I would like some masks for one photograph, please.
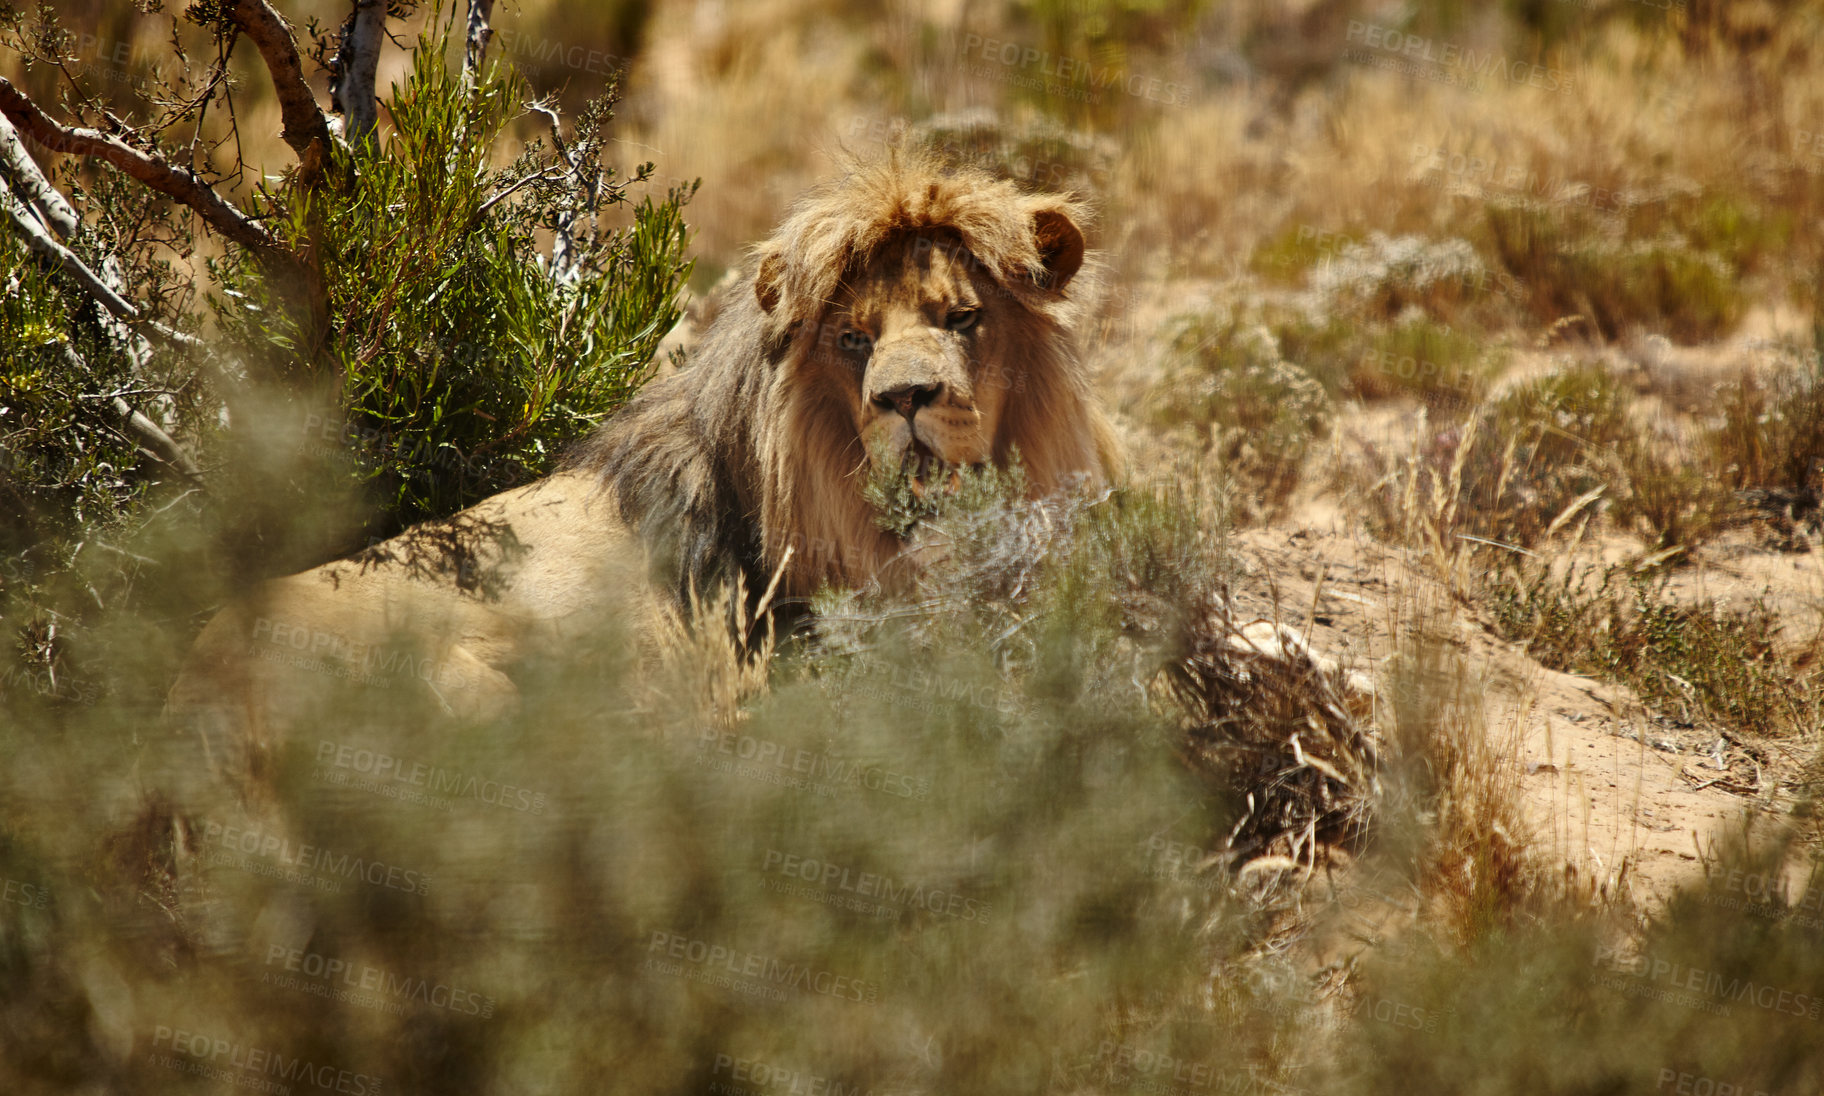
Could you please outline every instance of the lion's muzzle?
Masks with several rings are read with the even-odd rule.
[[[941,382],[931,383],[910,383],[873,396],[871,401],[884,411],[896,410],[909,421],[914,421],[918,410],[933,403],[942,395],[944,387]]]
[[[965,360],[935,331],[923,328],[881,340],[868,365],[863,382],[864,396],[876,419],[864,431],[872,449],[915,457],[930,456],[949,464],[974,464],[987,457],[981,434],[980,416],[972,398]]]

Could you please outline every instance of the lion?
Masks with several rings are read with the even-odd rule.
[[[860,488],[881,461],[903,465],[917,490],[940,488],[956,469],[1019,460],[1034,496],[1115,475],[1120,453],[1075,345],[1086,254],[1083,205],[1071,196],[1031,193],[983,171],[899,152],[809,191],[763,244],[685,366],[648,384],[542,480],[492,497],[449,519],[426,523],[351,558],[267,582],[217,614],[201,633],[168,699],[168,709],[198,724],[215,762],[256,778],[327,680],[410,691],[437,710],[464,721],[497,718],[517,706],[522,673],[538,659],[575,657],[575,643],[612,618],[637,632],[650,615],[725,583],[800,601],[823,587],[888,582],[907,559],[907,540],[880,527]]]

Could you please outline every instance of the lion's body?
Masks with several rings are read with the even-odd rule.
[[[200,635],[169,697],[168,708],[196,729],[217,768],[247,777],[261,773],[267,753],[289,739],[321,700],[342,711],[361,710],[363,697],[382,701],[392,711],[402,703],[467,722],[510,712],[518,699],[515,671],[533,657],[575,655],[574,643],[596,632],[601,621],[619,618],[635,625],[659,604],[647,591],[643,554],[594,477],[564,472],[493,497],[447,521],[425,523],[356,557],[264,583],[217,614]]]
[[[486,719],[513,707],[520,668],[612,620],[629,622],[738,578],[752,594],[776,577],[785,598],[887,577],[903,544],[877,527],[859,487],[871,460],[909,460],[922,469],[1007,461],[1016,449],[1034,492],[1052,491],[1076,475],[1109,475],[1116,450],[1073,348],[1074,299],[1062,292],[1084,259],[1076,206],[1062,199],[1028,195],[985,176],[898,157],[810,195],[760,251],[755,276],[739,285],[684,369],[651,383],[546,480],[498,495],[446,521],[427,523],[354,558],[266,584],[219,614],[203,632],[170,699],[173,712],[199,714],[219,763],[257,770],[264,752],[287,738],[305,700],[333,679],[356,689],[400,684],[460,719]]]

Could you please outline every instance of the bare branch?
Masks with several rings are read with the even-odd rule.
[[[156,423],[130,405],[124,398],[116,396],[111,399],[112,410],[121,417],[123,427],[153,455],[193,481],[202,481],[202,471],[187,450]]]
[[[464,80],[471,88],[478,77],[480,67],[493,34],[490,23],[493,0],[470,0],[467,25],[464,70]]]
[[[0,178],[9,183],[51,229],[64,239],[72,238],[79,229],[80,219],[61,193],[49,184],[42,171],[27,151],[14,126],[4,115],[0,115]]]
[[[111,335],[125,343],[136,369],[148,360],[150,352],[142,332],[124,325],[134,322],[165,344],[199,356],[218,382],[231,386],[239,380],[225,369],[201,340],[148,318],[122,295],[123,283],[118,264],[110,255],[98,274],[77,255],[57,241],[7,188],[7,179],[0,174],[0,210],[32,251],[72,277],[106,312],[103,325]],[[50,189],[33,162],[28,162],[30,170],[44,189]],[[0,126],[7,126],[4,116],[0,116]]]
[[[137,319],[140,311],[121,296],[74,253],[57,241],[30,213],[13,193],[0,184],[0,210],[29,249],[74,278],[86,292],[114,316],[123,320]]]
[[[269,233],[192,174],[175,168],[160,157],[138,150],[115,137],[93,129],[64,126],[49,117],[5,78],[0,76],[0,110],[20,131],[52,151],[101,158],[143,183],[195,210],[205,222],[225,237],[248,248],[266,260],[294,266],[297,261]]]
[[[550,267],[552,278],[561,283],[572,281],[579,272],[574,268],[576,205],[566,205],[553,228],[554,234]],[[562,138],[559,115],[553,106],[541,101],[526,104],[528,110],[544,115],[549,120],[554,148],[573,176],[573,192],[582,188],[580,171],[583,149],[573,152]]]
[[[272,79],[280,104],[284,128],[281,136],[294,151],[308,177],[320,171],[332,140],[328,122],[306,80],[291,29],[267,0],[234,0],[227,14],[255,44]]]
[[[140,318],[140,310],[117,293],[118,274],[105,279],[90,269],[80,258],[61,244],[31,215],[31,211],[0,180],[0,209],[32,251],[72,276],[92,298],[105,309],[104,326],[113,337],[123,340],[136,372],[145,364],[150,354],[144,338],[121,322]],[[134,408],[122,395],[110,396],[110,406],[123,428],[152,455],[194,481],[200,481],[202,472],[190,454],[157,423]],[[73,348],[66,342],[59,347],[66,363],[79,375],[88,371]],[[195,344],[195,340],[157,324],[161,336],[172,336]]]
[[[352,12],[342,29],[341,41],[334,63],[335,74],[332,85],[332,108],[346,115],[345,137],[352,145],[362,140],[375,128],[377,116],[375,85],[378,57],[385,30],[386,0],[354,0]]]
[[[187,450],[155,422],[132,407],[123,396],[108,397],[110,409],[120,420],[120,426],[151,455],[193,481],[201,481],[201,470]],[[59,345],[60,353],[67,367],[77,376],[88,373],[86,365],[71,345],[66,342]]]

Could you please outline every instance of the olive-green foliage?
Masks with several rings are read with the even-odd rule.
[[[1006,469],[963,469],[952,487],[901,494],[903,471],[874,472],[868,491],[887,502],[882,522],[908,531],[917,554],[942,563],[920,574],[915,599],[925,610],[913,618],[910,635],[925,644],[970,643],[982,635],[994,636],[997,663],[1037,674],[1027,682],[1050,682],[1087,701],[1101,675],[1132,677],[1132,668],[1103,648],[1140,639],[1157,647],[1151,658],[1171,658],[1171,636],[1225,587],[1228,563],[1223,529],[1205,527],[1189,492],[1132,488],[1092,490],[1083,484],[1047,500],[1026,500],[1025,472],[1016,460]],[[889,622],[906,619],[890,597],[831,590],[817,599],[818,633],[825,648],[842,653],[884,642],[877,632]],[[1052,666],[1046,652],[1070,652],[1071,664]]]
[[[1563,1091],[1693,1056],[1681,1009],[1586,985],[1599,942],[1588,924],[1548,917],[1518,936],[1472,933],[1466,952],[1424,948],[1361,970],[1332,1001],[1281,952],[1285,940],[1236,897],[1206,856],[1219,852],[1239,809],[1183,754],[1181,718],[1146,687],[1229,573],[1220,535],[1174,492],[1097,491],[1010,505],[1012,474],[983,473],[933,505],[919,534],[949,557],[908,599],[870,593],[823,598],[816,639],[780,657],[770,687],[726,723],[703,724],[614,623],[562,662],[527,668],[519,711],[467,727],[411,707],[397,668],[360,685],[325,676],[308,728],[270,756],[271,802],[249,818],[231,788],[215,785],[194,739],[165,734],[137,698],[169,668],[121,658],[96,703],[51,705],[0,724],[0,870],[12,886],[0,908],[0,1086],[11,1092],[192,1092],[175,1032],[238,1048],[222,1056],[230,1079],[257,1080],[271,1055],[381,1081],[380,1092],[698,1091],[775,1069],[825,1091],[1151,1092],[1181,1069],[1210,1091],[1374,1092],[1435,1073],[1444,1091],[1514,1087],[1543,1075]],[[1796,930],[1697,904],[1637,945],[1685,963],[1811,995],[1819,972]],[[1754,1054],[1717,1051],[1721,1064],[1815,1085],[1799,1018],[1769,1010],[1728,1021]],[[1424,826],[1449,775],[1411,738],[1411,824]],[[128,639],[161,626],[113,601],[98,628]],[[147,557],[181,557],[184,532],[173,527]]]
[[[1756,1092],[1814,1091],[1824,1084],[1824,1065],[1812,1040],[1824,1001],[1824,951],[1816,947],[1821,874],[1801,862],[1790,886],[1782,881],[1780,844],[1734,840],[1709,864],[1706,881],[1683,890],[1643,933],[1631,933],[1618,919],[1577,917],[1568,911],[1514,930],[1490,933],[1459,950],[1416,938],[1364,964],[1342,1045],[1325,1057],[1320,1090],[1363,1094],[1427,1092],[1513,1094],[1671,1091],[1679,1087]]]
[[[1261,241],[1250,255],[1249,268],[1269,281],[1291,286],[1302,285],[1311,270],[1341,249],[1361,242],[1361,234],[1347,231],[1323,232],[1308,224],[1288,224],[1275,234]]]
[[[1488,202],[1484,209],[1495,249],[1502,263],[1528,289],[1532,311],[1546,323],[1581,314],[1607,338],[1621,337],[1637,325],[1683,342],[1711,339],[1728,333],[1742,314],[1745,298],[1740,283],[1740,263],[1748,254],[1725,231],[1733,216],[1726,209],[1712,208],[1709,222],[1700,222],[1692,235],[1681,234],[1688,221],[1672,215],[1651,219],[1604,215],[1576,205],[1504,200]]]
[[[1506,363],[1506,352],[1483,336],[1418,314],[1391,323],[1366,323],[1335,315],[1318,323],[1299,315],[1277,320],[1272,327],[1288,361],[1296,362],[1336,394],[1367,400],[1405,396],[1423,401],[1435,414],[1458,418],[1482,400],[1490,381]]]
[[[45,270],[10,230],[0,230],[0,721],[19,719],[43,707],[93,700],[107,685],[85,662],[135,656],[94,650],[72,661],[71,640],[82,633],[84,618],[120,597],[144,595],[174,617],[191,609],[164,579],[169,561],[148,559],[135,550],[134,540],[147,521],[193,521],[200,496],[196,483],[154,457],[126,429],[116,398],[182,437],[215,407],[196,382],[194,365],[161,343],[148,344],[139,360],[99,323],[96,307],[77,285]],[[141,229],[160,221],[159,210],[140,207],[132,218],[118,216],[131,207],[118,180],[105,174],[88,188],[103,216],[76,245],[93,259],[107,229],[124,224]],[[140,307],[172,326],[190,327],[194,320],[173,312],[182,301],[159,299],[164,286],[142,268]],[[132,268],[136,244],[115,252]]]
[[[626,229],[612,230],[598,220],[607,207],[624,200],[625,178],[597,182],[611,98],[585,110],[564,154],[535,141],[504,168],[492,167],[496,147],[530,91],[510,67],[493,66],[471,91],[447,65],[441,41],[427,37],[414,53],[411,78],[383,102],[394,125],[383,141],[354,148],[347,180],[309,185],[295,174],[261,197],[273,213],[268,226],[289,246],[315,245],[324,271],[330,311],[321,347],[299,346],[300,326],[249,262],[231,262],[218,269],[228,294],[221,302],[224,326],[275,374],[301,378],[326,368],[339,389],[355,479],[380,485],[387,510],[381,530],[448,513],[547,471],[567,444],[591,430],[649,375],[654,350],[679,316],[678,294],[689,272],[680,191],[659,202],[641,200]],[[567,213],[578,213],[568,273],[557,278],[536,234],[556,227]]]
[[[1422,400],[1439,413],[1458,417],[1481,399],[1492,376],[1505,364],[1505,352],[1485,332],[1505,320],[1511,279],[1490,270],[1466,240],[1429,240],[1419,237],[1319,232],[1299,224],[1260,244],[1251,260],[1254,268],[1273,280],[1303,284],[1316,297],[1312,309],[1271,310],[1263,317],[1277,337],[1282,353],[1337,395],[1372,400],[1404,395]]]
[[[1657,549],[1688,548],[1722,530],[1738,508],[1729,492],[1634,420],[1629,393],[1601,365],[1579,364],[1514,388],[1482,406],[1466,421],[1448,421],[1422,431],[1411,454],[1400,462],[1370,449],[1364,475],[1368,524],[1378,537],[1427,541],[1449,554],[1463,537],[1526,550],[1553,532],[1578,529],[1601,514],[1621,528],[1638,532]]]
[[[1649,705],[1689,722],[1699,718],[1725,727],[1760,734],[1811,730],[1820,714],[1816,683],[1775,646],[1781,630],[1778,614],[1759,602],[1742,611],[1728,611],[1712,603],[1681,604],[1667,593],[1664,578],[1614,567],[1600,571],[1569,565],[1559,575],[1539,567],[1505,568],[1491,578],[1487,597],[1494,623],[1501,635],[1524,643],[1530,656],[1552,668],[1624,682]]]
[[[1122,119],[1146,119],[1164,105],[1188,102],[1194,78],[1183,66],[1183,42],[1194,31],[1203,0],[1035,0],[1009,7],[1016,19],[1009,35],[1053,57],[1074,59],[1082,67],[1064,70],[1028,59],[1008,68],[1007,99],[1082,127],[1112,131]]]

